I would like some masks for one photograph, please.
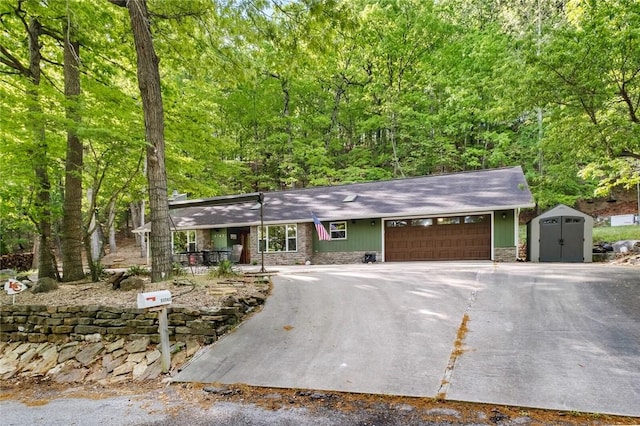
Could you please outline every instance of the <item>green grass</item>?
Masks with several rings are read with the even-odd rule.
[[[611,226],[595,227],[593,229],[593,243],[608,242],[610,243],[622,240],[640,240],[640,226],[636,225],[626,225],[628,226],[609,227]],[[526,242],[526,225],[521,225],[519,228],[519,237],[521,242]]]
[[[593,239],[594,243],[601,242],[613,242],[621,240],[640,240],[640,226],[636,225],[625,225],[627,226],[609,227],[611,226],[601,227],[593,227]]]

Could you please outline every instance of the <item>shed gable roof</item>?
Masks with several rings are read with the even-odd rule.
[[[271,192],[264,193],[264,224],[311,222],[311,210],[322,220],[341,220],[422,215],[437,215],[531,207],[535,204],[520,165],[515,167],[379,181]],[[260,223],[260,209],[255,209],[258,193],[237,195],[237,202],[230,196],[170,203],[172,227],[176,229],[194,229],[256,225]],[[234,204],[216,204],[228,201]]]
[[[558,216],[574,216],[581,217],[592,220],[593,218],[589,215],[563,204],[559,204],[553,208],[532,219],[532,220],[536,220],[546,218]]]

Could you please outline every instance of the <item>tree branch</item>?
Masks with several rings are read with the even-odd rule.
[[[634,107],[634,103],[630,97],[627,88],[627,82],[624,82],[620,87],[619,94],[622,98],[627,107],[630,119],[634,123],[640,123],[640,121],[636,113],[636,109]]]
[[[0,45],[0,53],[4,56],[0,56],[0,62],[17,71],[21,74],[25,76],[30,76],[30,70],[26,67],[4,47],[5,46]]]
[[[637,160],[640,160],[640,153],[633,152],[625,150],[624,150],[620,152],[621,153],[617,156],[622,157],[633,158]]]

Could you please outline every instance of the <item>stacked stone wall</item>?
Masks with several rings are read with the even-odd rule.
[[[142,309],[102,306],[55,306],[33,305],[2,305],[0,309],[0,342],[63,343],[74,341],[91,341],[95,340],[114,341],[119,339],[132,340],[148,337],[152,343],[159,343],[158,322],[158,312],[148,312]],[[211,343],[239,322],[244,315],[258,305],[263,303],[264,299],[252,297],[232,306],[203,310],[179,307],[167,307],[170,341],[183,342],[194,339],[204,344]]]

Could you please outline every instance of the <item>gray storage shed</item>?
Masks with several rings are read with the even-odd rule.
[[[592,217],[565,205],[560,204],[554,208],[531,220],[527,225],[527,260],[534,262],[592,262],[592,241],[593,221]]]

